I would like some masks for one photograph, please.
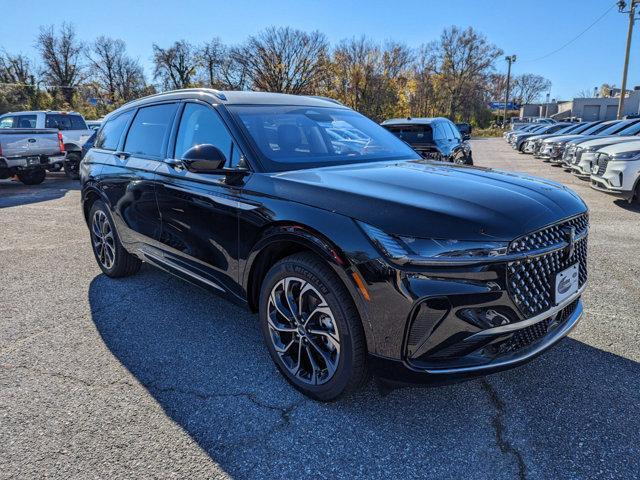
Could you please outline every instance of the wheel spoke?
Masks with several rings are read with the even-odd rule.
[[[317,375],[320,369],[309,348],[309,346],[305,346],[305,350],[310,361],[311,365],[311,383],[315,385],[316,385],[318,380]]]
[[[296,332],[297,328],[290,326],[276,325],[271,315],[268,315],[268,322],[270,327],[280,332]]]
[[[315,343],[315,341],[309,338],[309,344],[319,353],[323,360],[328,371],[328,375],[331,377],[334,374],[336,367],[331,359],[331,355]]]
[[[292,338],[292,339],[288,344],[283,347],[277,346],[279,345],[274,345],[277,352],[282,355],[283,354],[287,352],[291,347],[293,345],[299,342],[296,342],[295,338]]]
[[[297,320],[299,317],[299,312],[295,305],[292,289],[292,284],[294,280],[290,277],[285,278],[284,290],[284,294],[287,305],[289,309],[292,314],[294,320]]]
[[[305,327],[314,316],[319,313],[323,313],[328,316],[332,316],[331,311],[328,305],[324,304],[318,306],[310,313],[305,322]]]
[[[330,333],[326,331],[317,329],[308,329],[307,331],[309,334],[322,336],[327,339],[328,342],[332,344],[335,349],[339,352],[340,350],[340,344],[338,340]]]
[[[291,312],[285,311],[282,304],[279,299],[276,295],[274,290],[271,294],[270,301],[274,306],[277,311],[291,324],[295,324],[295,318]]]

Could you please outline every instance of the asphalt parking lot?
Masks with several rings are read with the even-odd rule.
[[[43,185],[32,187],[0,180],[0,478],[419,478],[640,478],[640,266],[640,209],[595,191],[586,183],[552,166],[513,152],[501,139],[473,140],[475,164],[530,173],[566,183],[583,197],[591,209],[589,285],[584,297],[586,313],[577,329],[556,348],[526,366],[480,380],[439,388],[407,388],[387,392],[373,382],[357,396],[331,404],[314,403],[291,389],[279,375],[264,348],[255,316],[195,287],[146,266],[134,277],[114,281],[101,274],[92,256],[86,229],[80,214],[78,184],[51,173]]]

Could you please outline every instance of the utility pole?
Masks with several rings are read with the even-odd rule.
[[[622,83],[617,115],[618,120],[622,118],[624,114],[624,105],[626,90],[628,67],[630,51],[635,20],[636,5],[640,2],[640,0],[631,0],[631,4],[628,11],[625,11],[626,3],[624,0],[620,0],[618,3],[618,8],[620,13],[629,13],[629,22],[626,46],[625,59],[624,63]]]
[[[507,111],[509,98],[510,78],[511,70],[511,66],[516,60],[516,55],[512,55],[510,56],[506,56],[505,59],[508,63],[508,69],[506,85],[505,100],[504,112],[503,119],[503,126],[506,127],[507,119]],[[640,0],[633,0],[636,1],[640,1]]]

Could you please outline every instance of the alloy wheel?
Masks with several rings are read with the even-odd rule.
[[[109,270],[114,266],[116,251],[114,234],[107,215],[101,210],[96,210],[93,217],[91,231],[93,247],[99,262],[105,268]]]
[[[300,381],[310,385],[321,385],[330,380],[335,374],[340,357],[340,337],[333,313],[321,293],[307,281],[296,277],[286,277],[278,282],[271,290],[267,308],[267,320],[271,340],[277,354],[285,368]]]

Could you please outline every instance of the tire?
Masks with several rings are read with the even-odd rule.
[[[275,264],[266,275],[261,286],[259,306],[259,314],[262,333],[270,355],[284,377],[299,391],[313,399],[326,402],[335,400],[359,389],[365,384],[368,378],[365,337],[360,318],[351,296],[337,275],[318,257],[309,253],[299,253],[286,258]],[[291,308],[285,305],[285,290],[302,302],[302,315],[298,315],[299,302]]]
[[[79,171],[80,155],[76,152],[71,152],[67,154],[67,157],[64,162],[64,171],[67,177],[71,179],[75,180],[79,179]]]
[[[142,262],[138,258],[126,251],[120,241],[111,215],[107,207],[103,202],[98,200],[92,205],[89,216],[89,226],[92,249],[98,265],[107,276],[115,278],[131,276],[139,271]]]
[[[59,172],[63,168],[61,164],[59,163],[55,163],[57,164],[50,165],[47,169],[48,171],[53,172]]]
[[[41,184],[44,180],[46,176],[46,170],[43,168],[37,168],[35,169],[27,170],[16,173],[18,178],[24,185],[36,185]]]

